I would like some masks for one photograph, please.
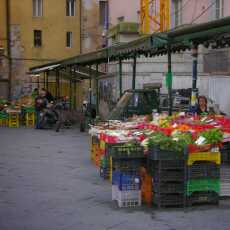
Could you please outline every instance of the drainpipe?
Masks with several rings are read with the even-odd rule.
[[[11,49],[11,44],[10,27],[10,23],[11,25],[10,19],[11,15],[10,14],[10,0],[6,0],[5,2],[6,6],[6,25],[7,41],[7,48],[8,64],[8,99],[11,100],[12,83],[12,66]]]
[[[79,50],[80,48],[80,55],[82,52],[82,22],[83,24],[82,15],[83,15],[82,12],[82,0],[79,0],[79,11],[80,23],[79,27],[80,33],[80,43],[79,46],[80,44]]]

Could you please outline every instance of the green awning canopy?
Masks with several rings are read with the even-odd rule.
[[[75,56],[73,57],[39,66],[36,66],[30,69],[30,73],[37,73],[39,69],[46,71],[49,66],[53,67],[53,66],[57,65],[56,69],[57,68],[63,68],[71,66],[82,66],[105,63],[109,61],[123,60],[132,58],[132,57],[141,55],[150,56],[162,55],[167,54],[168,50],[168,45],[170,45],[172,53],[179,52],[190,49],[192,44],[194,43],[198,45],[201,44],[205,45],[207,48],[210,44],[214,48],[220,48],[225,47],[230,45],[230,16],[222,19],[206,23],[195,25],[187,25],[180,28],[174,29],[168,32],[160,33],[155,33],[151,35],[145,36],[131,42],[119,45],[109,47],[105,48],[92,52]]]

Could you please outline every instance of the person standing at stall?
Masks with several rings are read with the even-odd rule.
[[[46,92],[45,93],[45,97],[49,103],[54,101],[54,97],[53,96],[49,91],[44,88],[42,88],[42,91]]]
[[[41,114],[42,112],[46,107],[48,103],[48,100],[46,98],[46,91],[42,89],[39,93],[39,94],[35,99],[35,104],[36,120],[36,129],[41,129],[41,124],[40,126],[41,118]]]
[[[204,96],[199,96],[198,99],[198,104],[197,109],[196,111],[197,115],[208,115],[209,111],[208,113],[207,100],[208,99]]]

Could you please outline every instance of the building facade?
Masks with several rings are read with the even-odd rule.
[[[8,37],[7,24],[7,20],[6,1],[4,0],[0,0],[0,97],[6,98],[10,95],[8,95],[9,87],[9,80],[8,76],[9,70],[7,55],[8,56],[8,50],[9,45],[7,37]]]
[[[198,83],[199,93],[205,95],[213,100],[220,105],[220,109],[230,115],[230,106],[228,102],[228,93],[230,86],[230,77],[229,64],[230,56],[229,49],[210,50],[203,47],[199,47],[198,66]],[[172,29],[176,27],[181,27],[192,24],[197,24],[214,20],[224,17],[230,16],[230,2],[227,0],[171,0],[170,7],[170,24]],[[162,92],[166,94],[167,90],[165,84],[165,77],[167,70],[167,56],[158,56],[160,57],[148,58],[141,57],[137,59],[136,80],[136,88],[142,88],[145,83],[162,83]],[[188,88],[192,88],[192,57],[190,51],[185,51],[187,52],[172,55],[173,89]],[[123,7],[116,3],[116,0],[109,0],[110,11],[110,19],[111,21],[120,23],[119,19],[124,15],[124,23],[126,18],[133,18],[135,23],[137,21],[136,16],[139,9],[139,0],[131,1],[136,3],[136,5],[131,3],[130,1],[123,1]],[[100,81],[103,89],[106,85],[113,85],[109,87],[113,89],[114,102],[119,98],[119,64],[115,62],[113,63],[109,63],[109,78]],[[123,61],[122,71],[123,69],[123,91],[132,87],[132,72],[133,60]],[[114,36],[122,39],[116,41],[116,43],[128,41],[126,32],[126,39],[122,36]],[[111,22],[110,26],[114,26]],[[102,108],[104,112],[106,109]],[[222,93],[220,94],[220,89]]]
[[[80,5],[81,1],[77,0],[61,0],[57,1],[53,0],[0,0],[0,43],[5,48],[5,53],[6,58],[10,63],[6,69],[1,67],[0,73],[3,72],[3,77],[8,79],[8,82],[11,83],[10,92],[11,98],[15,99],[30,92],[33,86],[32,82],[32,78],[29,78],[27,73],[30,67],[46,63],[50,61],[58,60],[79,54],[81,49],[80,38],[80,32],[81,12]],[[11,43],[7,50],[7,41]],[[1,81],[0,87],[4,87]]]

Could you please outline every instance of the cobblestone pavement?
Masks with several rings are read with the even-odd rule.
[[[230,202],[221,202],[220,207],[198,207],[190,209],[179,209],[161,210],[142,208],[133,210],[127,209],[119,209],[111,201],[111,185],[99,177],[96,169],[89,160],[89,138],[87,134],[83,134],[76,130],[65,130],[58,133],[50,131],[27,129],[14,129],[0,128],[0,230],[119,230],[194,230],[230,230]]]

